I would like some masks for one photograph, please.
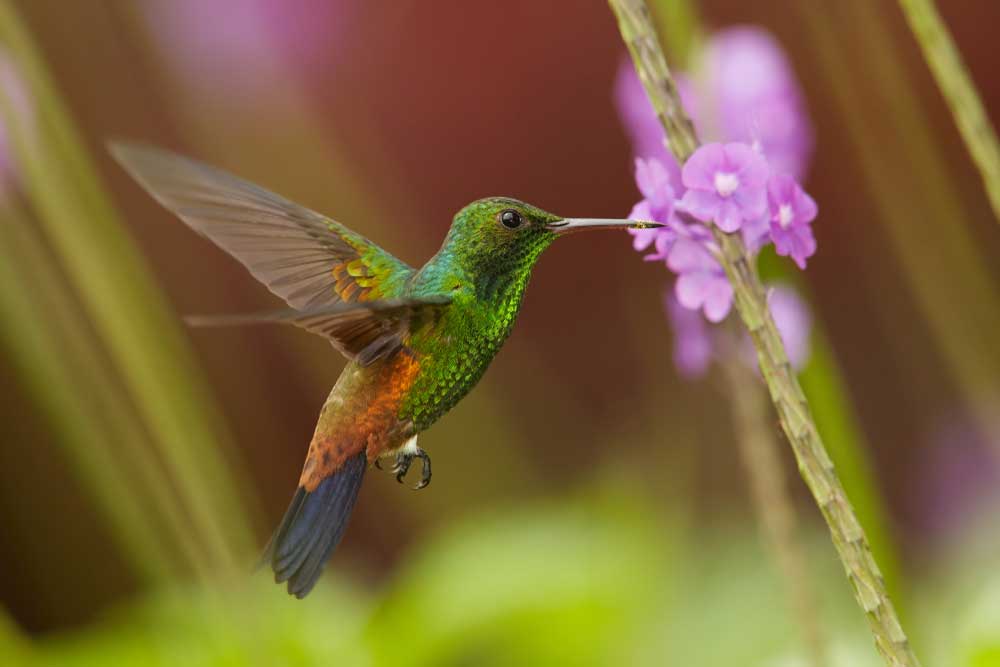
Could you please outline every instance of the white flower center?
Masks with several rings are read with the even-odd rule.
[[[792,223],[794,216],[791,205],[789,204],[783,204],[779,207],[778,214],[778,222],[782,229],[787,229],[790,224]]]
[[[729,197],[736,191],[740,184],[739,179],[736,174],[725,172],[716,172],[714,179],[714,186],[720,196],[725,197]]]

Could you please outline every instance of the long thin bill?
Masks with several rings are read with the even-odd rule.
[[[664,227],[661,223],[649,221],[640,221],[624,219],[578,218],[567,218],[548,225],[559,234],[563,234],[578,231],[608,229],[646,229]]]

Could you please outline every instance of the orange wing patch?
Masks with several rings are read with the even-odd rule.
[[[366,376],[361,381],[366,387],[344,387],[350,397],[343,403],[325,405],[315,432],[299,482],[308,491],[314,490],[321,481],[337,471],[347,459],[364,450],[370,462],[385,451],[401,444],[410,434],[405,431],[407,425],[399,421],[398,410],[407,392],[413,385],[421,364],[414,354],[406,350],[402,350],[374,371],[374,377]]]
[[[379,287],[379,277],[372,268],[360,257],[346,262],[339,263],[333,267],[332,273],[335,283],[333,288],[344,302],[362,302],[378,299],[384,295]]]

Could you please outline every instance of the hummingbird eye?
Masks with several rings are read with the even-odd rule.
[[[508,209],[502,212],[499,217],[501,224],[510,229],[517,229],[522,223],[522,217],[516,210]]]

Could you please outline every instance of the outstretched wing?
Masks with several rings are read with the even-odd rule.
[[[295,309],[306,310],[343,303],[355,303],[395,296],[414,269],[343,225],[225,172],[167,151],[141,146],[117,143],[110,146],[111,153],[132,176],[160,203],[179,217],[194,230],[208,238],[243,264],[258,279]]]
[[[284,322],[293,324],[328,338],[337,349],[350,359],[364,365],[368,365],[393,353],[406,343],[410,335],[424,326],[436,322],[452,299],[444,295],[422,298],[396,299],[369,302],[362,304],[338,304],[303,311],[289,310],[252,315],[188,317],[187,322],[194,326],[220,326]]]

